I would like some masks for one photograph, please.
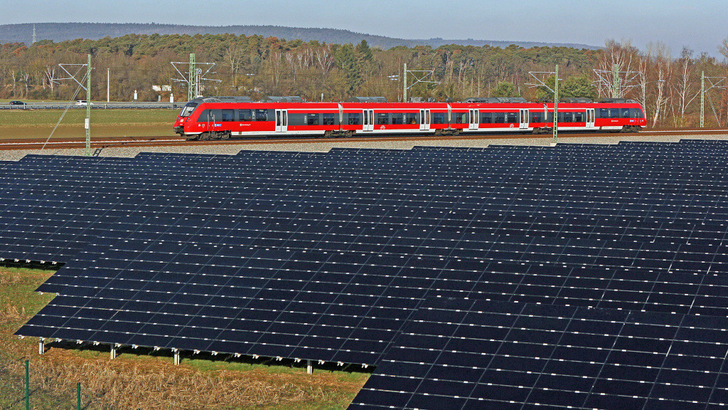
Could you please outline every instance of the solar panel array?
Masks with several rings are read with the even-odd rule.
[[[728,317],[719,317],[559,306],[446,299],[430,299],[420,309],[358,395],[350,408],[421,408],[444,409],[469,408],[521,408],[525,405],[552,408],[703,408],[725,404],[728,399],[728,337]]]
[[[493,146],[485,149],[417,148],[409,151],[336,149],[328,153],[298,153],[245,151],[236,156],[141,154],[133,159],[30,156],[0,168],[0,257],[68,262],[38,290],[59,295],[16,333],[27,336],[116,344],[316,360],[381,366],[371,383],[383,375],[397,381],[396,365],[415,339],[429,335],[413,328],[434,300],[452,300],[521,309],[532,304],[560,306],[575,312],[618,310],[643,313],[649,318],[723,316],[728,305],[728,249],[724,241],[728,211],[726,164],[728,142],[686,141],[672,144],[638,143],[544,147]],[[405,403],[418,403],[416,397],[427,397],[428,371],[406,375],[422,382]],[[380,405],[369,401],[382,391],[367,384],[356,405]],[[476,324],[481,334],[488,334],[490,315]],[[438,337],[453,339],[446,325]],[[427,365],[451,364],[434,360]],[[584,314],[585,320],[601,320]]]

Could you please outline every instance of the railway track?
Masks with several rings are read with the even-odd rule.
[[[312,143],[319,142],[323,143],[342,142],[411,141],[462,140],[544,138],[551,138],[550,134],[492,134],[472,134],[453,136],[414,135],[370,136],[357,136],[349,138],[329,138],[291,137],[279,138],[275,137],[248,139],[236,139],[217,141],[187,141],[183,138],[176,136],[137,137],[119,137],[92,139],[91,144],[91,149],[100,149],[114,147],[147,147],[170,146],[188,146],[220,144],[235,144],[239,145],[254,144],[278,144],[307,142]],[[689,137],[709,134],[714,135],[728,135],[728,129],[696,129],[692,130],[644,130],[638,133],[573,133],[561,132],[558,137],[567,140],[571,138],[606,137],[612,136],[616,138],[639,136],[680,136]],[[13,150],[68,149],[85,147],[85,139],[61,139],[48,141],[39,139],[14,139],[0,140],[0,150]]]

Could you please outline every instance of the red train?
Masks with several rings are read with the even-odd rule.
[[[553,126],[553,104],[531,103],[521,99],[474,99],[463,102],[399,103],[373,102],[254,102],[234,97],[209,97],[195,99],[186,104],[174,125],[174,131],[190,140],[204,140],[272,136],[341,136],[389,134],[417,134],[452,135],[472,133],[550,132]],[[597,102],[580,99],[559,103],[557,127],[561,131],[589,131],[634,132],[646,125],[644,111],[638,103],[630,100],[616,99]]]

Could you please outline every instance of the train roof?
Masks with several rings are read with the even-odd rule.
[[[261,102],[286,102],[290,103],[299,102],[305,102],[303,98],[299,96],[266,96],[261,99]]]
[[[365,96],[355,96],[347,100],[347,102],[371,103],[386,103],[388,102],[386,98],[382,96],[375,96],[371,97]]]
[[[484,98],[479,97],[475,98],[468,98],[462,102],[469,103],[529,103],[526,99],[522,97],[488,97]]]
[[[252,98],[245,96],[216,96],[212,97],[200,97],[189,101],[188,103],[198,103],[198,104],[202,103],[225,102],[230,102],[228,103],[237,102],[252,102]]]
[[[466,99],[459,104],[549,104],[554,103],[551,101],[529,101],[522,97],[478,97]],[[631,99],[619,98],[607,98],[596,100],[596,101],[589,98],[562,98],[559,102],[570,104],[640,104],[636,101]],[[349,103],[384,104],[411,104],[415,105],[422,104],[443,103],[441,104],[453,103],[458,104],[458,102],[447,101],[429,102],[413,102],[409,103],[395,102],[389,103],[385,97],[377,97],[358,96],[352,97],[344,102]],[[187,103],[255,103],[250,97],[242,96],[214,96],[212,97],[202,97],[191,100]],[[298,96],[267,96],[258,101],[258,103],[302,103],[325,104],[338,103],[333,101],[323,102],[309,102]]]

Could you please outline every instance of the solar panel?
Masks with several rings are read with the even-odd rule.
[[[410,151],[335,149],[328,153],[243,152],[235,156],[141,154],[132,159],[30,156],[3,168],[0,237],[0,257],[66,262],[65,266],[38,289],[60,294],[17,333],[45,338],[377,365],[427,298],[475,300],[658,313],[687,316],[724,315],[728,300],[725,285],[726,178],[724,168],[728,144],[688,142],[673,144],[621,144],[612,146],[492,147],[481,149],[418,148]]]
[[[724,334],[728,329],[728,318],[716,317],[495,302],[441,298],[427,300],[413,317],[355,399],[351,408],[511,408],[527,406],[590,408],[615,408],[701,406],[725,404],[725,360],[728,347]]]

